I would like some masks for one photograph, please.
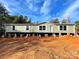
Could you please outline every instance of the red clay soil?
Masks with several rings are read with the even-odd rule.
[[[36,37],[22,38],[0,38],[0,59],[79,59],[79,37],[75,36],[71,36],[67,35],[68,36],[54,37],[41,37],[43,38]]]

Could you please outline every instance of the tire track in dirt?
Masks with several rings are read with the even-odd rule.
[[[78,41],[79,37],[65,36],[61,37],[55,37],[57,38],[50,37],[40,38],[40,41],[38,37],[31,37],[27,39],[25,38],[23,38],[19,39],[21,38],[12,40],[8,39],[11,41],[9,42],[8,40],[4,40],[2,41],[1,39],[0,50],[0,59],[79,59],[79,46],[78,48],[79,44],[78,45],[79,39]]]

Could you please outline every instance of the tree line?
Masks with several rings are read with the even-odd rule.
[[[71,23],[69,19],[64,19],[61,21],[60,22],[58,18],[56,18],[50,21],[52,23],[57,23],[66,24]]]
[[[1,4],[0,5],[0,23],[31,23],[31,19],[30,19],[26,16],[21,15],[19,16],[15,16],[9,15],[9,13],[5,7]]]

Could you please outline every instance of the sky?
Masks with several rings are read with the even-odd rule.
[[[0,4],[1,2],[7,10],[8,10],[10,15],[20,15],[27,16],[32,19],[33,22],[43,22],[53,20],[55,18],[59,18],[61,22],[62,19],[67,19],[68,18],[73,22],[74,22],[79,19],[79,0],[0,0]]]

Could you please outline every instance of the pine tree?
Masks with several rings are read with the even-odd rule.
[[[0,2],[0,36],[1,38],[3,34],[4,36],[5,30],[4,22],[5,23],[6,23],[8,14],[8,12],[2,4]]]

